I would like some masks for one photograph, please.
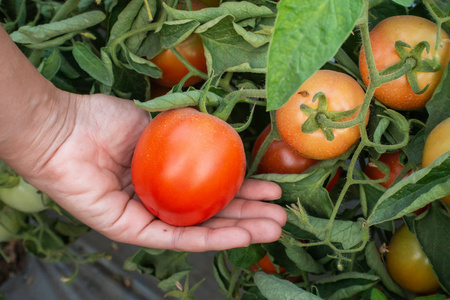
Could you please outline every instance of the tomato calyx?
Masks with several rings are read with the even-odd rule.
[[[335,122],[352,116],[361,107],[358,106],[351,110],[345,111],[339,111],[337,112],[328,110],[328,103],[325,93],[320,92],[315,94],[312,101],[314,102],[318,99],[318,105],[317,110],[305,104],[300,104],[300,110],[308,116],[308,119],[303,123],[301,128],[304,133],[311,133],[319,129],[321,130],[326,137],[328,141],[332,141],[334,139],[333,128],[338,128],[333,126],[333,127],[326,125],[331,123],[327,122],[328,121]]]
[[[412,47],[408,44],[399,40],[395,44],[395,48],[400,58],[400,61],[382,70],[379,74],[383,76],[390,75],[395,77],[393,78],[389,78],[389,81],[405,75],[410,86],[414,93],[419,94],[423,94],[428,88],[430,84],[428,84],[422,89],[420,88],[417,76],[417,72],[438,72],[441,68],[438,57],[434,57],[434,59],[422,58],[421,56],[424,50],[429,54],[430,46],[426,40],[419,43],[414,47]],[[408,49],[412,49],[409,52]]]

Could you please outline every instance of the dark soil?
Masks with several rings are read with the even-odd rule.
[[[13,241],[5,242],[0,244],[2,250],[7,259],[6,261],[4,255],[0,255],[0,285],[8,279],[10,275],[16,273],[21,270],[24,264],[25,255],[25,251],[21,240],[15,240]]]

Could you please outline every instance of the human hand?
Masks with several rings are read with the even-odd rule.
[[[281,234],[281,227],[286,223],[286,213],[280,206],[256,200],[273,200],[281,197],[281,189],[274,183],[257,180],[246,180],[235,198],[216,216],[196,226],[186,227],[177,227],[169,225],[154,217],[135,196],[131,181],[130,171],[131,159],[134,147],[142,131],[148,123],[148,114],[135,106],[132,102],[101,94],[86,96],[70,95],[70,104],[64,119],[64,123],[49,146],[41,145],[51,150],[41,151],[40,160],[33,163],[35,168],[24,176],[27,180],[48,195],[56,202],[83,223],[113,240],[151,248],[158,248],[182,251],[198,251],[219,250],[246,246],[252,243],[262,243],[275,241]]]

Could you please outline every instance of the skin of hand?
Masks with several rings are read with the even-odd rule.
[[[148,114],[135,106],[133,102],[102,94],[86,95],[76,95],[59,90],[41,76],[9,38],[4,30],[0,27],[0,50],[6,54],[0,60],[3,70],[12,70],[7,74],[0,75],[0,105],[4,108],[0,115],[0,157],[29,182],[48,195],[57,203],[86,225],[115,241],[153,248],[195,252],[243,247],[253,243],[265,243],[277,240],[286,221],[286,212],[282,207],[259,200],[275,200],[281,196],[281,188],[274,183],[247,178],[234,199],[219,214],[199,225],[188,227],[177,227],[166,224],[149,213],[135,195],[131,182],[130,169],[133,150],[139,137],[149,120]]]

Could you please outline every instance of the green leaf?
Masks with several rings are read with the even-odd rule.
[[[323,299],[298,287],[294,284],[286,280],[283,280],[271,275],[266,274],[262,272],[257,272],[254,278],[257,286],[263,295],[265,297],[269,300],[317,300]]]
[[[448,107],[450,104],[450,76],[449,67],[447,66],[442,77],[441,81],[435,90],[431,99],[427,102],[426,107],[429,116],[427,120],[426,127],[425,137],[441,122],[446,119],[450,117],[450,109],[441,109],[444,107]]]
[[[49,56],[43,59],[43,60],[38,68],[38,69],[44,77],[50,80],[54,77],[59,70],[61,65],[61,55],[58,49],[57,48],[53,48]]]
[[[450,249],[450,231],[448,230],[450,227],[450,213],[443,207],[441,203],[435,202],[430,207],[424,217],[415,219],[414,225],[416,234],[424,252],[428,258],[439,281],[448,294],[450,290],[450,258],[448,254],[448,249]]]
[[[126,46],[122,44],[122,49],[128,64],[124,66],[128,68],[134,70],[138,73],[154,78],[162,78],[162,73],[161,69],[152,62],[144,58],[138,56],[131,52]]]
[[[227,250],[228,257],[230,261],[233,265],[238,266],[244,269],[247,269],[258,262],[265,255],[266,251],[258,244],[253,244],[249,246],[242,248],[238,248]]]
[[[268,44],[256,48],[251,44],[235,30],[234,19],[232,16],[223,16],[197,28],[196,33],[200,34],[205,48],[205,56],[207,60],[208,70],[213,70],[217,74],[227,71],[234,72],[245,72],[262,73],[266,71],[267,61],[267,56]]]
[[[344,249],[349,249],[361,243],[363,239],[363,221],[357,221],[357,222],[342,220],[335,220],[332,227],[331,232],[331,242],[336,243],[340,243]],[[329,221],[328,219],[322,219],[309,216],[308,219],[309,223],[305,223],[301,222],[298,218],[292,211],[288,210],[288,222],[294,225],[303,230],[310,232],[316,236],[321,240],[324,240],[326,236],[326,230],[318,233],[316,232],[323,229],[328,225]]]
[[[130,30],[133,30],[141,28],[151,23],[150,17],[149,17],[146,5],[142,5],[140,10],[134,19],[131,26]],[[147,36],[147,32],[143,31],[135,34],[131,36],[126,39],[125,43],[127,47],[131,52],[136,53],[142,43]],[[152,20],[156,16],[157,6],[157,0],[148,0],[147,2],[149,6],[150,11],[152,14]]]
[[[160,280],[165,280],[170,278],[175,275],[177,279],[179,277],[174,274],[183,273],[183,278],[186,274],[186,271],[192,270],[192,265],[187,260],[188,252],[178,252],[167,250],[157,250],[142,248],[124,262],[124,269],[132,271],[137,271],[142,274],[148,274],[153,276]]]
[[[376,246],[374,241],[373,241],[366,245],[365,253],[366,261],[369,266],[380,278],[380,279],[386,288],[400,296],[404,296],[403,290],[393,281],[386,268],[382,260],[379,252]]]
[[[298,89],[304,82],[336,54],[340,47],[352,31],[357,20],[360,16],[363,8],[363,0],[306,0],[302,1],[294,0],[282,0],[278,6],[278,13],[273,36],[268,55],[267,88],[268,97],[267,102],[267,110],[274,110],[282,106]]]
[[[81,68],[91,76],[95,79],[104,84],[110,86],[113,84],[113,75],[110,68],[109,69],[102,60],[92,52],[88,46],[80,42],[75,42],[73,46],[72,52],[75,59]]]
[[[429,203],[450,194],[450,151],[434,161],[431,165],[412,174],[387,190],[379,200],[367,221],[368,225],[370,226],[399,218],[418,209],[423,207]]]
[[[379,277],[377,276],[365,273],[349,272],[337,275],[331,276],[321,280],[315,282],[315,285],[321,298],[329,300],[351,299],[352,297],[357,295],[363,291],[372,288],[379,281]]]
[[[387,300],[387,299],[382,292],[375,288],[372,288],[371,293],[370,300]]]
[[[282,198],[278,202],[288,204],[300,202],[307,212],[313,216],[327,218],[330,216],[334,206],[327,191],[323,186],[325,181],[330,175],[333,169],[330,167],[320,167],[320,165],[316,165],[312,167],[311,172],[299,174],[271,174],[257,175],[253,177],[276,182],[283,190]],[[332,163],[329,161],[325,163]]]
[[[180,21],[176,21],[168,22],[164,23],[159,32],[161,47],[165,49],[176,46],[182,42],[188,37],[189,37],[194,30],[198,27],[200,23],[194,20],[182,20]]]
[[[320,274],[325,272],[325,268],[319,263],[306,251],[304,247],[302,247],[302,243],[293,238],[285,237],[280,240],[286,248],[286,253],[289,258],[296,264],[299,269],[311,273]]]
[[[249,2],[244,1],[242,2],[225,2],[219,7],[205,8],[197,11],[179,10],[169,7],[167,4],[163,3],[163,7],[172,18],[176,20],[180,20],[187,19],[196,20],[202,24],[220,17],[227,16],[231,16],[237,22],[250,18],[260,18],[274,16],[274,12],[269,8],[265,6],[258,6]]]
[[[105,14],[100,11],[90,11],[61,21],[34,26],[25,25],[21,27],[10,35],[14,42],[24,44],[29,44],[40,43],[61,35],[73,32],[78,32],[102,22],[105,18]]]
[[[131,0],[127,5],[118,15],[117,20],[111,28],[107,45],[110,45],[112,41],[113,41],[122,35],[128,32],[132,27],[136,19],[140,14],[141,9],[144,4],[144,0]]]
[[[392,0],[396,3],[405,7],[410,7],[414,4],[414,0]]]
[[[155,112],[184,107],[189,106],[197,105],[204,94],[204,92],[199,90],[191,90],[191,91],[175,93],[170,93],[156,98],[149,101],[143,102],[135,101],[135,103],[138,107],[150,112]],[[218,106],[221,100],[221,97],[214,93],[208,91],[206,99],[206,105]]]

